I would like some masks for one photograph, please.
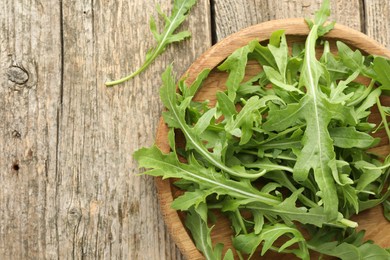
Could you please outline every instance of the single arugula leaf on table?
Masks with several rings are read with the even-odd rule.
[[[150,21],[150,29],[154,37],[157,42],[157,45],[149,50],[146,55],[143,65],[134,72],[129,75],[122,78],[114,81],[106,82],[106,86],[111,86],[119,84],[124,82],[133,78],[145,70],[159,55],[163,53],[168,45],[172,43],[181,41],[187,38],[191,35],[189,31],[183,31],[175,33],[176,29],[184,22],[191,8],[196,4],[196,0],[174,0],[173,5],[172,13],[169,17],[163,13],[159,6],[157,9],[160,16],[164,19],[165,23],[164,28],[162,33],[158,33],[155,20],[154,21],[153,16]]]

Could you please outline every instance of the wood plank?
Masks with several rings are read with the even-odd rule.
[[[59,1],[52,1],[42,4],[38,1],[19,0],[21,1],[4,0],[0,2],[0,148],[0,259],[34,259],[55,258],[59,247],[57,229],[57,213],[54,207],[55,198],[53,192],[56,185],[56,173],[57,117],[60,100],[61,76],[61,61],[60,8]]]
[[[59,212],[60,258],[129,259],[178,259],[182,258],[167,232],[159,210],[153,178],[144,176],[135,176],[139,171],[130,154],[142,146],[151,145],[154,141],[156,127],[161,111],[158,91],[161,84],[160,75],[168,64],[175,60],[175,69],[178,74],[182,73],[194,59],[210,45],[209,10],[208,1],[200,1],[191,13],[188,21],[183,27],[189,27],[195,37],[188,41],[172,46],[145,72],[131,81],[113,88],[106,88],[103,83],[109,78],[117,78],[131,72],[141,65],[146,51],[155,44],[148,26],[149,15],[156,15],[156,3],[160,4],[165,13],[170,7],[170,1],[150,1],[134,0],[110,2],[99,0],[93,1],[63,1],[64,33],[64,75],[63,104],[60,116],[58,175],[61,182],[56,193],[61,195],[57,202],[56,208]]]
[[[375,39],[380,43],[386,47],[390,49],[390,2],[381,0],[364,0],[365,20],[365,32],[371,37]]]
[[[214,0],[216,38],[218,41],[230,34],[251,25],[275,19],[302,17],[311,17],[320,6],[322,0],[303,0],[285,1],[263,0],[246,0],[242,1],[226,0]],[[361,8],[359,0],[331,0],[331,6],[332,12],[331,19],[335,19],[338,23],[346,25],[357,30],[362,30],[361,16],[360,12]]]
[[[0,259],[35,259],[75,258],[136,259],[182,259],[163,223],[156,198],[153,178],[136,176],[138,169],[130,155],[138,148],[153,143],[156,126],[161,110],[158,94],[161,73],[168,64],[175,60],[175,69],[180,76],[199,54],[211,45],[209,1],[199,1],[184,26],[189,28],[196,37],[168,48],[167,52],[141,76],[121,86],[109,89],[103,85],[109,77],[118,77],[130,72],[142,63],[146,50],[154,44],[147,22],[150,14],[156,14],[154,6],[159,3],[166,12],[170,7],[170,1],[120,1],[109,5],[104,1],[62,1],[44,5],[37,1],[17,1],[1,0],[0,21],[0,64],[1,75],[0,119],[4,122],[0,127],[0,147],[3,152],[0,162],[0,228]]]

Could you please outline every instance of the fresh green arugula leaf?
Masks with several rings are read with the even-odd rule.
[[[244,172],[239,172],[227,166],[218,158],[213,154],[209,152],[199,138],[194,132],[193,128],[186,124],[185,117],[186,109],[192,100],[191,96],[185,98],[180,105],[178,104],[175,80],[172,74],[172,66],[169,66],[162,76],[163,84],[160,90],[160,96],[163,103],[168,109],[163,115],[165,121],[169,126],[181,129],[187,140],[187,145],[193,148],[207,160],[211,164],[229,174],[235,177],[256,179],[264,174],[263,172],[252,174]],[[203,80],[203,78],[197,78],[197,80]]]
[[[217,260],[221,259],[222,252],[220,246],[217,245],[215,249],[213,249],[211,238],[211,228],[208,227],[207,223],[201,216],[197,211],[191,208],[188,212],[185,222],[186,227],[189,229],[195,242],[196,246],[203,254],[207,260]]]
[[[353,127],[336,127],[334,128],[330,128],[329,131],[330,136],[334,142],[334,146],[340,147],[343,148],[352,148],[354,147],[359,148],[366,149],[376,144],[379,140],[376,139],[370,135],[366,133],[358,131]]]
[[[151,17],[150,24],[150,29],[154,37],[157,42],[157,45],[148,51],[144,63],[141,67],[131,74],[123,78],[114,81],[106,82],[106,86],[111,86],[119,84],[133,78],[145,70],[160,54],[164,52],[167,46],[172,43],[181,41],[187,38],[191,35],[189,31],[183,31],[175,34],[176,29],[184,22],[191,8],[196,4],[196,0],[174,0],[172,12],[169,17],[161,12],[160,8],[158,8],[159,14],[164,18],[165,24],[164,28],[162,33],[158,33],[157,30],[155,20]]]
[[[310,259],[308,250],[306,245],[305,240],[301,233],[296,229],[283,224],[276,224],[274,225],[268,225],[264,227],[259,235],[254,234],[256,233],[245,234],[239,235],[233,238],[233,244],[235,248],[239,250],[252,256],[261,243],[263,242],[261,254],[262,256],[270,249],[276,250],[280,252],[286,251],[287,248],[294,244],[298,244],[300,249],[289,249],[288,251],[298,256],[302,259]],[[288,237],[284,235],[286,235],[293,235],[289,240],[279,247],[273,246],[276,240],[281,237]]]
[[[283,30],[279,30],[272,33],[270,39],[270,43],[268,46],[268,48],[273,56],[276,62],[278,69],[278,71],[283,78],[285,78],[287,70],[288,56],[288,49],[287,44],[286,37]]]
[[[390,202],[389,200],[385,200],[383,203],[384,215],[387,220],[390,221]]]
[[[153,169],[146,171],[145,174],[156,176],[160,176],[164,178],[182,178],[197,183],[201,183],[204,188],[214,188],[219,187],[218,193],[223,194],[227,194],[239,198],[254,198],[268,205],[276,205],[280,203],[280,200],[274,196],[260,192],[252,186],[250,182],[244,181],[236,181],[225,178],[220,172],[218,172],[211,168],[202,168],[201,165],[195,163],[195,158],[190,159],[189,163],[180,163],[175,153],[163,154],[155,145],[154,147],[141,149],[134,153],[134,157],[139,163],[140,167],[153,168]]]
[[[335,183],[332,174],[332,164],[335,164],[335,153],[333,149],[333,142],[328,131],[328,126],[332,117],[329,111],[330,105],[327,101],[325,96],[320,90],[318,85],[322,69],[321,65],[315,56],[315,43],[318,37],[318,29],[324,21],[324,19],[317,18],[308,36],[305,47],[306,50],[302,70],[302,74],[300,80],[300,85],[306,87],[307,94],[302,99],[300,103],[300,107],[305,107],[307,111],[312,111],[312,114],[304,113],[304,117],[307,125],[305,133],[302,142],[304,146],[301,152],[298,156],[297,161],[294,167],[294,178],[298,181],[304,181],[307,177],[311,169],[313,170],[315,179],[320,189],[325,211],[328,215],[330,220],[337,218],[338,206],[338,202]]]
[[[338,190],[342,195],[342,196],[344,203],[343,208],[346,208],[347,205],[352,207],[353,208],[355,213],[358,214],[359,212],[359,205],[357,193],[355,189],[350,185],[343,185],[345,186],[340,186]]]
[[[294,92],[294,91],[300,94],[303,94],[303,92],[297,88],[298,83],[291,85],[285,82],[285,76],[281,74],[277,71],[271,67],[265,66],[263,66],[264,71],[269,79],[273,83],[274,87],[278,87],[286,91],[291,92],[289,91]]]
[[[378,177],[382,175],[382,170],[378,169],[366,169],[370,167],[375,167],[375,165],[365,161],[357,161],[353,163],[354,167],[361,171],[361,175],[357,183],[356,188],[358,192],[363,190],[371,183],[378,179]]]
[[[390,90],[390,74],[388,73],[390,70],[390,61],[382,57],[375,57],[374,60],[373,64],[373,68],[375,72],[377,75],[377,80],[381,83],[382,87],[380,87],[384,90]]]
[[[248,55],[252,52],[258,44],[259,44],[257,40],[253,40],[247,45],[238,49],[231,54],[222,64],[218,66],[218,69],[222,71],[226,71],[230,72],[226,84],[229,98],[233,101],[236,96],[236,92],[245,75],[245,70],[247,63],[248,59]]]

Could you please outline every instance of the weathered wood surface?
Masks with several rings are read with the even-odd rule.
[[[168,11],[172,1],[162,0],[77,1],[21,0],[0,0],[0,128],[0,259],[182,259],[164,226],[159,209],[152,177],[136,176],[137,166],[130,156],[137,148],[152,144],[161,109],[158,94],[160,76],[166,65],[174,61],[175,69],[179,75],[204,51],[214,42],[244,27],[272,19],[310,15],[320,4],[320,0],[241,0],[199,0],[183,27],[189,28],[193,35],[191,39],[172,46],[145,72],[133,80],[118,87],[106,88],[104,82],[130,72],[142,63],[146,51],[154,42],[147,23],[151,15],[156,15],[155,6],[158,2],[164,11]],[[332,0],[333,17],[341,23],[362,31],[390,48],[390,2],[381,0]]]

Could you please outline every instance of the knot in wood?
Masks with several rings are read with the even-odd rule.
[[[17,138],[21,138],[21,136],[20,132],[16,131],[18,130],[13,130],[12,133],[12,137]]]
[[[68,217],[69,221],[74,222],[79,222],[82,216],[81,210],[78,208],[76,207],[71,208],[68,212]]]
[[[19,85],[23,85],[24,84],[28,81],[29,77],[29,72],[28,74],[27,70],[20,66],[14,65],[10,67],[9,68],[7,72],[8,78],[8,79],[13,82]]]

